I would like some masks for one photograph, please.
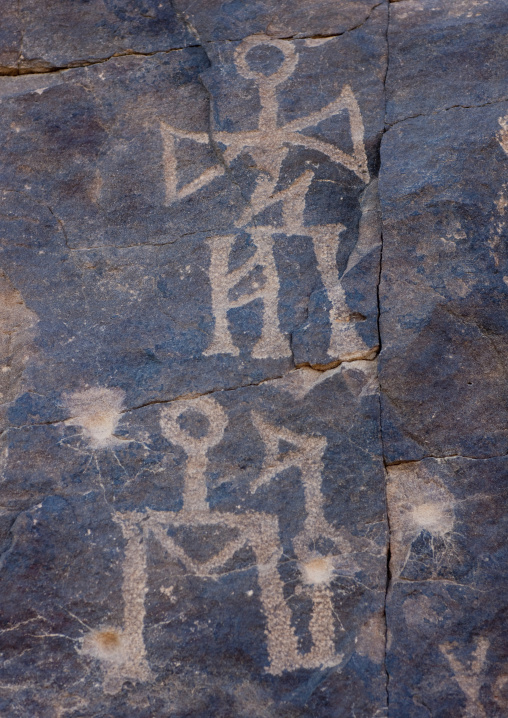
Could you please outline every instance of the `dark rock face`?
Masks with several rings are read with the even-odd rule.
[[[339,37],[283,40],[245,26],[243,38],[144,56],[119,57],[71,70],[3,79],[2,250],[7,308],[3,321],[11,339],[3,353],[11,377],[2,405],[4,500],[4,685],[19,687],[7,693],[7,714],[154,716],[320,716],[382,713],[386,705],[384,657],[387,526],[375,356],[378,350],[377,297],[381,232],[377,181],[379,142],[383,130],[386,8],[378,8],[363,27]],[[69,61],[52,43],[37,54],[56,66]],[[372,6],[344,14],[341,24],[365,20]],[[160,47],[144,43],[143,29],[130,25],[141,51],[154,52]],[[85,22],[79,39],[88,43]]]
[[[42,380],[47,411],[57,417],[60,388],[74,385],[77,372],[82,382],[118,386],[127,393],[127,406],[251,383],[283,374],[295,365],[333,366],[342,360],[372,357],[378,348],[376,283],[379,270],[380,229],[375,176],[383,106],[384,18],[377,14],[365,30],[324,41],[249,39],[208,49],[192,48],[146,57],[125,57],[71,71],[4,80],[2,135],[5,233],[10,239],[3,251],[4,261],[23,297],[32,295],[37,315],[45,314],[45,356],[33,389]],[[256,69],[256,51],[268,61],[267,76]],[[66,302],[53,301],[60,287],[65,287]],[[54,367],[48,378],[46,361]]]
[[[507,155],[503,148],[503,118],[508,112],[508,102],[481,108],[453,109],[429,118],[416,118],[397,125],[385,135],[382,151],[383,257],[381,328],[384,336],[381,375],[385,422],[383,433],[388,462],[460,454],[478,458],[504,454],[508,452],[507,375],[506,343],[508,336],[508,307],[507,286],[508,264],[505,207]]]
[[[503,3],[351,0],[302,2],[137,1],[23,2],[6,6],[0,33],[0,466],[1,478],[0,553],[0,714],[10,717],[109,718],[381,718],[504,718],[508,707],[506,504],[508,277],[506,246],[508,135],[506,8]]]
[[[171,3],[162,3],[157,0],[59,0],[55,2],[42,0],[20,0],[16,3],[7,0],[7,18],[1,37],[5,37],[0,53],[0,60],[7,74],[22,74],[87,64],[117,55],[136,53],[148,54],[197,44],[195,37],[183,19],[177,15]]]
[[[386,527],[375,368],[371,362],[351,362],[324,374],[305,368],[264,384],[122,413],[123,394],[112,389],[90,389],[66,398],[73,418],[50,427],[33,426],[7,431],[4,476],[10,487],[10,508],[32,505],[15,517],[10,546],[4,555],[5,620],[10,629],[4,651],[6,684],[27,685],[8,705],[11,709],[51,716],[51,707],[61,704],[61,693],[85,695],[91,716],[109,711],[118,716],[140,704],[160,715],[247,715],[262,706],[289,716],[338,714],[356,707],[366,715],[384,706],[384,618]],[[28,687],[38,682],[37,697]],[[27,446],[32,469],[26,468]]]
[[[310,4],[296,3],[289,0],[254,0],[248,4],[234,0],[199,0],[189,3],[184,0],[175,0],[174,6],[195,30],[203,42],[222,40],[239,40],[249,35],[265,34],[271,37],[287,38],[292,37],[328,37],[341,34],[360,26],[368,19],[375,9],[384,3],[377,0],[356,0],[338,3],[333,0],[318,0]]]

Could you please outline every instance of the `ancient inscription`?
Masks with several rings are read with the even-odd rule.
[[[455,679],[466,697],[466,716],[469,718],[486,718],[486,713],[480,701],[480,690],[482,686],[482,681],[486,663],[486,658],[489,645],[489,640],[484,637],[478,637],[475,642],[475,647],[470,659],[466,664],[457,658],[454,651],[455,647],[448,643],[439,645],[441,652],[447,659]]]
[[[150,677],[143,634],[145,619],[145,597],[147,590],[147,547],[149,538],[160,543],[170,557],[184,565],[186,571],[204,579],[220,580],[219,571],[238,550],[247,547],[255,554],[261,605],[265,620],[266,643],[269,657],[267,671],[274,675],[302,668],[315,668],[340,665],[343,656],[335,650],[335,634],[343,628],[332,606],[331,583],[340,558],[322,554],[315,549],[318,540],[341,544],[341,538],[324,516],[321,486],[322,459],[327,443],[325,437],[302,435],[269,423],[258,413],[252,412],[252,420],[265,446],[264,464],[250,491],[254,493],[265,483],[276,480],[280,473],[291,467],[299,468],[303,486],[306,515],[303,529],[293,541],[302,589],[312,600],[312,613],[309,625],[312,642],[311,649],[303,653],[299,646],[279,569],[283,553],[277,516],[259,511],[236,513],[211,510],[207,495],[206,475],[208,464],[208,452],[222,440],[228,423],[225,411],[217,401],[207,396],[195,399],[174,401],[161,412],[161,431],[172,443],[184,449],[186,457],[182,508],[177,512],[150,510],[115,513],[115,521],[120,524],[126,544],[123,568],[124,619],[122,628],[104,627],[86,638],[84,652],[103,660],[108,690],[120,689],[122,680],[146,680]],[[205,526],[226,529],[227,538],[217,551],[203,560],[199,560],[173,539],[169,528]],[[105,648],[100,642],[104,630],[115,632],[116,640]],[[289,447],[281,456],[280,441]]]
[[[391,519],[392,538],[391,559],[392,575],[397,578],[413,576],[414,571],[422,572],[427,576],[444,576],[457,560],[454,537],[455,527],[455,509],[453,496],[438,478],[423,465],[402,464],[390,467],[387,472],[387,494]],[[423,547],[429,550],[423,553],[425,560],[415,549]],[[416,561],[417,566],[412,565],[412,561]]]
[[[336,260],[340,235],[346,228],[341,224],[307,225],[304,220],[306,199],[314,174],[313,169],[306,169],[289,187],[278,189],[283,162],[293,146],[317,151],[348,169],[365,183],[369,182],[362,116],[351,87],[345,85],[337,99],[320,110],[281,126],[278,121],[279,104],[277,93],[278,87],[293,75],[298,62],[294,43],[257,34],[241,42],[235,50],[236,69],[241,76],[256,83],[261,106],[256,129],[246,131],[205,133],[184,131],[166,123],[161,124],[165,163],[166,201],[170,204],[191,195],[223,174],[241,154],[249,154],[255,164],[258,174],[249,205],[236,222],[236,230],[249,232],[255,246],[255,253],[239,267],[230,271],[228,265],[237,233],[210,237],[208,241],[211,255],[210,272],[212,307],[215,323],[212,339],[204,355],[227,354],[237,356],[239,351],[229,330],[228,313],[230,309],[245,305],[260,297],[263,303],[262,332],[252,352],[254,358],[277,358],[291,355],[289,340],[281,330],[278,315],[279,280],[274,255],[275,234],[311,236],[318,268],[330,304],[329,317],[331,329],[328,352],[331,358],[359,358],[366,347],[352,326],[344,291],[339,282]],[[179,184],[175,146],[180,141],[190,141],[201,145],[222,146],[224,163],[211,166],[197,178],[183,186]],[[342,112],[347,110],[353,149],[349,154],[330,143],[301,133]],[[250,51],[264,46],[276,47],[283,59],[278,69],[268,76],[252,68],[249,58]],[[275,205],[281,205],[282,222],[276,227],[260,218],[264,212]],[[240,287],[241,280],[245,280],[256,266],[262,267],[263,279],[246,289]]]

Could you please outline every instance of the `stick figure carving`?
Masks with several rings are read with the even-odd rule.
[[[259,172],[249,205],[235,224],[237,229],[250,232],[256,248],[255,254],[239,268],[229,272],[228,263],[236,234],[209,238],[211,256],[210,277],[212,289],[212,308],[215,319],[214,333],[205,355],[221,353],[238,356],[239,352],[229,331],[227,313],[232,308],[242,306],[259,297],[263,300],[262,334],[252,350],[253,358],[277,358],[291,355],[288,338],[281,332],[278,316],[279,279],[273,254],[274,234],[311,236],[319,270],[331,307],[329,314],[331,333],[328,352],[331,358],[359,358],[365,345],[350,322],[344,291],[339,282],[336,264],[339,237],[345,226],[341,224],[305,226],[304,217],[306,197],[314,175],[313,170],[307,169],[288,187],[282,190],[277,189],[284,161],[293,146],[315,150],[352,171],[365,183],[370,182],[363,139],[364,129],[360,109],[350,86],[345,85],[337,99],[320,110],[280,126],[278,119],[279,103],[276,90],[294,73],[298,60],[293,42],[257,35],[244,39],[235,49],[235,64],[240,75],[256,83],[261,106],[257,129],[237,132],[212,132],[214,142],[226,148],[223,153],[225,167],[230,167],[239,154],[249,154]],[[197,191],[224,173],[224,166],[218,164],[206,170],[200,177],[177,190],[177,166],[174,151],[176,142],[185,139],[207,145],[210,141],[209,134],[183,131],[166,124],[161,124],[166,172],[166,197],[168,204],[177,201]],[[330,143],[301,133],[344,110],[348,112],[353,151],[349,154]],[[268,75],[253,69],[248,53],[262,46],[276,47],[283,58],[278,68]],[[247,277],[256,264],[263,268],[264,283],[255,285],[239,296],[231,297],[231,290]],[[282,206],[282,225],[276,228],[259,220],[261,212],[280,202]]]
[[[283,552],[279,536],[278,518],[272,514],[255,511],[236,513],[211,510],[207,498],[206,475],[209,451],[222,440],[227,424],[226,414],[218,402],[207,396],[195,399],[174,401],[161,412],[161,427],[164,435],[173,443],[183,448],[186,454],[183,505],[179,512],[149,510],[142,512],[117,513],[115,519],[121,525],[126,544],[124,566],[125,623],[129,624],[129,645],[134,647],[141,663],[137,667],[135,654],[124,659],[130,675],[147,676],[146,651],[143,635],[145,616],[145,596],[147,589],[146,547],[150,536],[161,544],[170,556],[180,561],[188,572],[200,577],[220,580],[219,569],[241,548],[250,547],[256,556],[257,577],[266,624],[266,640],[269,658],[268,672],[275,675],[301,668],[314,668],[340,665],[343,656],[335,651],[334,635],[341,625],[332,610],[330,585],[334,569],[333,557],[319,555],[312,547],[320,537],[337,538],[334,529],[325,521],[321,489],[322,457],[327,445],[325,437],[305,436],[269,424],[258,414],[253,415],[254,424],[265,444],[265,461],[259,477],[251,488],[253,492],[287,468],[295,466],[300,469],[305,499],[306,518],[303,530],[293,542],[303,583],[313,602],[309,630],[312,637],[312,647],[308,653],[300,652],[292,621],[292,614],[284,595],[279,567]],[[168,528],[206,527],[230,529],[222,547],[201,561],[192,556],[175,540]],[[290,442],[292,447],[282,460],[277,456],[279,440]],[[126,625],[121,631],[126,634]]]

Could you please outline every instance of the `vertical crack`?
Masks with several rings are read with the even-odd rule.
[[[391,531],[387,489],[387,469],[383,437],[383,420],[381,394],[381,383],[378,372],[380,437],[385,479],[385,504],[387,527],[386,581],[385,588],[384,605],[385,639],[384,663],[385,675],[387,716],[390,716],[390,677],[387,665],[388,641],[388,627],[387,602],[392,583],[390,563],[391,559]],[[381,241],[379,265],[379,273],[377,287],[377,323],[379,347],[379,354],[382,350],[382,342],[380,317],[381,313],[380,289],[383,267],[383,255],[384,243],[382,206],[380,206],[381,218]],[[389,68],[390,57],[389,34],[391,6],[389,1],[387,7],[386,40],[386,69],[383,81],[385,109],[385,126],[379,148],[380,155],[379,160],[379,177],[381,173],[381,148],[386,127],[386,109],[387,105],[386,84]]]

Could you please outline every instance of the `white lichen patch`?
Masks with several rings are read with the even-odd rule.
[[[65,395],[64,398],[71,416],[64,424],[72,426],[79,426],[82,430],[82,436],[94,448],[104,448],[118,444],[121,440],[115,434],[121,415],[125,393],[120,388],[101,388],[97,387]]]
[[[329,585],[333,579],[334,571],[333,558],[326,556],[319,556],[298,564],[301,572],[304,584],[309,585]]]
[[[398,577],[409,559],[412,543],[423,531],[428,532],[433,539],[439,538],[446,546],[449,553],[453,553],[452,536],[455,522],[454,501],[453,497],[440,480],[424,462],[415,462],[387,468],[387,495],[391,537],[391,568],[393,577]]]
[[[444,505],[435,501],[430,501],[412,507],[412,513],[411,518],[413,526],[418,529],[427,531],[434,536],[444,536],[452,531],[454,518],[452,508],[448,505]]]
[[[99,630],[93,630],[83,638],[81,650],[81,653],[100,660],[116,664],[121,664],[125,659],[125,653],[124,638],[122,633],[118,628],[106,627]]]

